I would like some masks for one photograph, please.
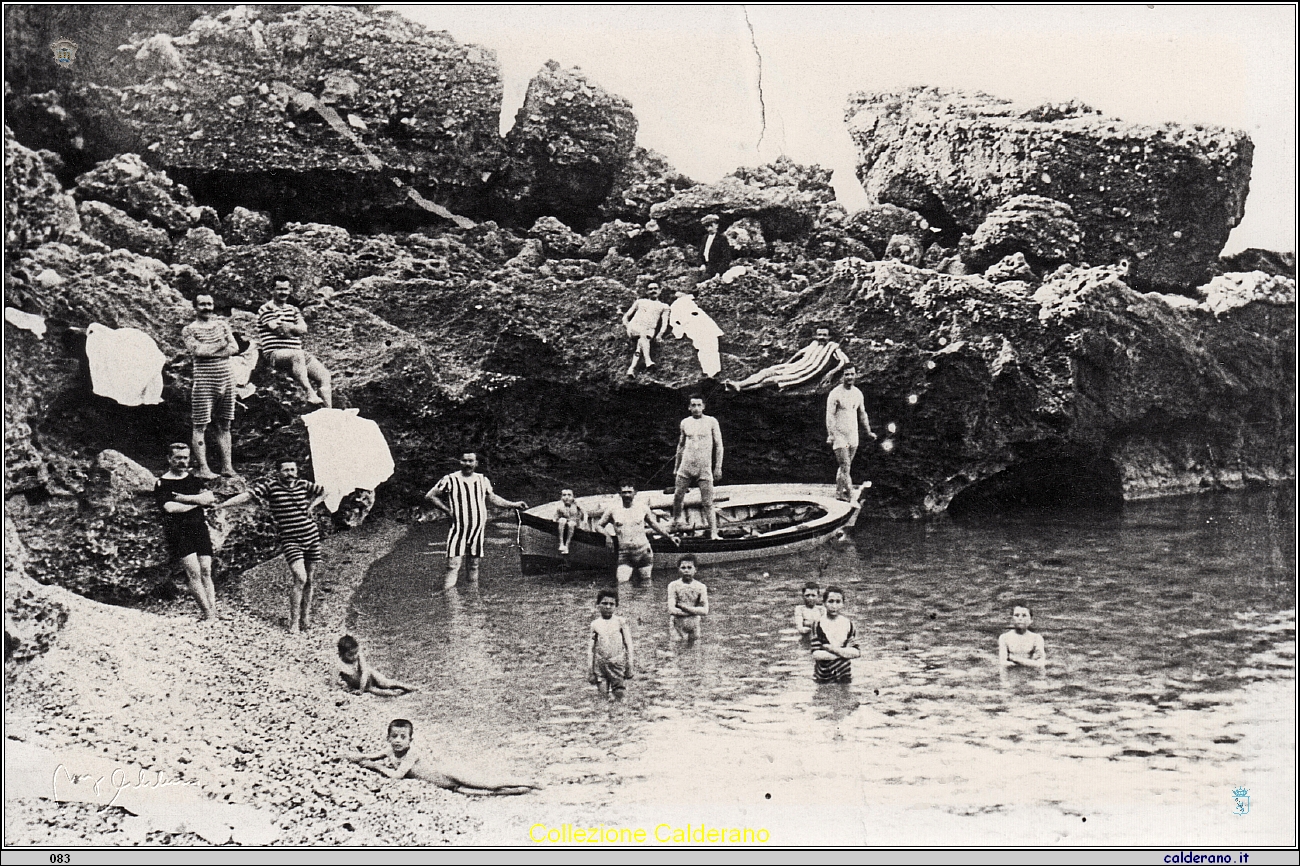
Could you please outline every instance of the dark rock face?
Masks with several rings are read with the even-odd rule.
[[[994,209],[1018,195],[1047,196],[1070,206],[1083,233],[1078,255],[1087,263],[1106,264],[1129,258],[1138,285],[1182,289],[1199,282],[1242,217],[1254,148],[1246,134],[1217,128],[1167,125],[1158,128],[1123,123],[1078,105],[1023,108],[987,95],[920,87],[893,93],[859,93],[850,98],[845,120],[859,149],[858,176],[869,195],[880,201],[916,210],[945,232],[974,231]]]
[[[5,252],[8,257],[19,250],[34,247],[46,242],[69,239],[80,234],[80,223],[75,202],[71,196],[65,193],[48,165],[54,155],[35,152],[18,143],[6,125],[5,130]]]
[[[336,6],[240,7],[170,30],[174,38],[143,38],[128,51],[116,51],[95,85],[78,80],[62,85],[62,106],[97,159],[120,150],[138,150],[224,213],[235,205],[271,212],[276,221],[322,219],[345,224],[419,224],[438,220],[410,202],[406,190],[391,183],[393,176],[453,210],[483,211],[484,175],[499,170],[505,154],[497,129],[501,97],[499,70],[493,52],[460,43],[395,16]],[[24,95],[9,106],[29,128],[47,122]],[[373,157],[330,126],[316,104],[331,108]]]
[[[965,258],[967,263],[977,270],[985,269],[998,260],[1019,253],[1032,268],[1051,269],[1065,263],[1078,264],[1082,233],[1069,206],[1043,196],[1022,195],[1014,197],[993,210],[973,233]]]
[[[69,616],[63,589],[43,586],[27,576],[28,551],[12,521],[6,516],[4,537],[5,619],[4,656],[7,670],[10,665],[28,661],[46,652]]]
[[[167,232],[136,220],[117,208],[99,201],[83,201],[78,209],[83,229],[88,236],[114,249],[126,249],[141,255],[168,261],[171,255],[172,245]]]
[[[564,68],[550,60],[529,84],[525,100],[506,139],[509,161],[507,169],[494,184],[498,212],[525,226],[542,215],[551,215],[584,231],[602,222],[599,209],[613,189],[616,174],[627,161],[635,144],[637,121],[627,100],[606,91],[576,68]]]

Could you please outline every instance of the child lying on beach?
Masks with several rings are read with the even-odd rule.
[[[433,755],[420,753],[413,746],[413,724],[407,719],[395,719],[389,724],[387,734],[388,746],[379,753],[344,756],[350,761],[368,769],[372,769],[391,779],[413,778],[467,795],[510,795],[525,794],[543,787],[540,783],[530,780],[495,777],[480,775],[478,771],[451,770]]]
[[[345,635],[338,640],[338,651],[340,662],[338,670],[339,676],[349,689],[387,697],[396,696],[418,690],[415,686],[389,679],[368,665],[361,653],[358,640],[350,635]]]

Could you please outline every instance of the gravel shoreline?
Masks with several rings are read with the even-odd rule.
[[[383,521],[327,538],[312,632],[290,637],[282,626],[287,613],[287,567],[277,558],[245,573],[236,587],[219,592],[220,621],[198,622],[189,598],[149,611],[109,606],[72,596],[68,622],[47,654],[10,672],[5,698],[6,738],[50,750],[90,750],[109,760],[146,767],[193,783],[216,801],[252,805],[264,810],[277,826],[281,845],[433,845],[465,843],[483,824],[464,797],[413,781],[390,782],[336,758],[338,754],[381,745],[386,720],[402,715],[403,698],[387,699],[349,694],[333,682],[337,638],[344,630],[350,599],[372,563],[386,554],[405,532],[404,526]],[[138,845],[121,828],[128,813],[119,807],[28,798],[5,803],[5,845]],[[151,830],[144,844],[207,844],[193,833]]]

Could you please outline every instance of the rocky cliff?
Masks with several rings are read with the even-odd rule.
[[[543,69],[511,139],[495,135],[499,86],[491,54],[369,11],[315,8],[198,18],[173,39],[142,38],[118,58],[133,84],[69,84],[69,94],[138,132],[138,148],[72,174],[32,124],[6,135],[6,306],[46,317],[44,337],[6,322],[6,513],[27,549],[26,574],[101,598],[138,598],[170,583],[151,508],[129,481],[145,469],[161,471],[166,442],[188,437],[189,364],[178,343],[194,295],[209,291],[244,337],[275,273],[289,273],[311,329],[307,346],[333,370],[338,402],[378,421],[393,447],[398,472],[376,492],[379,513],[405,518],[463,447],[477,448],[499,490],[550,498],[563,486],[606,491],[625,475],[647,486],[665,485],[687,393],[703,390],[728,442],[727,481],[830,480],[835,472],[822,425],[826,387],[733,394],[702,375],[689,341],[664,340],[652,374],[624,375],[631,348],[618,317],[650,282],[691,292],[722,329],[723,378],[738,378],[786,357],[829,325],[857,366],[880,447],[864,449],[860,473],[874,481],[867,507],[873,516],[911,516],[1049,502],[1124,500],[1294,477],[1294,281],[1282,256],[1220,261],[1221,231],[1238,214],[1250,157],[1241,137],[1205,132],[1226,179],[1185,187],[1215,198],[1192,211],[1164,204],[1187,194],[1174,166],[1191,145],[1167,131],[1151,139],[1145,169],[1113,193],[1133,218],[1095,214],[1110,195],[1080,192],[1027,143],[1066,122],[1081,128],[1052,140],[1090,166],[1100,121],[1072,109],[1062,118],[978,109],[980,135],[957,147],[939,186],[921,168],[908,105],[861,99],[850,128],[874,155],[862,178],[883,202],[851,215],[833,199],[828,172],[784,160],[699,186],[636,145],[629,106],[574,70]],[[163,405],[129,409],[90,394],[80,331],[93,321],[145,329],[169,356]],[[282,452],[307,454],[301,397],[285,375],[260,371],[234,422],[236,465],[249,478]],[[717,212],[745,270],[730,282],[700,283],[699,216]],[[272,550],[265,522],[228,527],[221,567],[238,568]],[[1004,177],[1037,180],[992,186],[971,174],[962,151],[996,146]],[[433,201],[499,220],[457,223],[395,196],[394,177]],[[175,56],[218,100],[167,71]],[[1144,275],[1179,294],[1142,293]],[[341,136],[321,106],[355,132]]]
[[[858,175],[868,193],[878,200],[919,211],[936,227],[955,233],[974,233],[994,210],[1016,196],[1027,195],[1051,199],[1070,209],[1079,229],[1079,261],[1100,265],[1129,260],[1135,286],[1177,291],[1204,281],[1208,265],[1219,255],[1231,229],[1242,220],[1254,147],[1244,133],[1219,128],[1170,124],[1157,127],[1126,123],[1078,103],[1022,106],[984,94],[919,87],[907,91],[857,94],[849,99],[846,120],[859,152]]]

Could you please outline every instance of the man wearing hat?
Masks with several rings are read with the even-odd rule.
[[[719,217],[715,214],[708,214],[700,220],[708,233],[703,248],[704,269],[706,280],[725,273],[730,267],[733,259],[733,251],[724,234],[719,231]]]

